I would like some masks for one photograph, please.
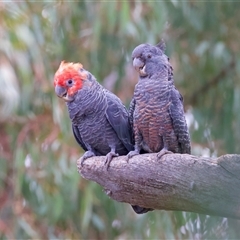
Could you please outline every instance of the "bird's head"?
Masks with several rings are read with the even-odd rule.
[[[74,99],[75,94],[83,87],[84,82],[87,78],[87,72],[80,63],[69,63],[62,61],[59,67],[59,68],[56,72],[54,78],[54,82],[55,92],[57,96],[63,99],[67,102],[73,101]]]
[[[160,65],[168,64],[168,57],[164,54],[165,50],[165,44],[163,40],[155,46],[148,44],[141,44],[139,45],[133,50],[132,55],[133,65],[137,72],[139,72],[140,77],[145,77],[150,75],[154,72],[152,71],[157,71],[156,66],[158,63],[158,67],[162,67]]]

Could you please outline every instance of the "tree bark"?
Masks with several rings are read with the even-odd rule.
[[[104,156],[90,158],[84,161],[83,168],[78,163],[78,172],[85,178],[89,180],[94,181],[104,187],[106,194],[116,201],[128,203],[132,205],[138,205],[143,207],[164,210],[185,211],[240,219],[240,155],[225,155],[215,159],[203,157],[198,157],[186,154],[165,154],[162,158],[158,159],[155,153],[135,156],[127,162],[125,156],[116,157],[112,160],[108,172],[104,164],[105,160]]]

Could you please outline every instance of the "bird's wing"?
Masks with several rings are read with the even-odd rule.
[[[78,127],[72,124],[72,128],[74,136],[79,145],[83,148],[83,150],[87,151],[88,150],[81,137]]]
[[[133,129],[133,122],[134,116],[133,116],[135,108],[136,101],[134,97],[133,97],[130,103],[129,108],[129,112],[128,110],[129,116],[129,120],[131,129]]]
[[[132,131],[130,125],[128,114],[127,110],[120,100],[120,99],[115,96],[115,95],[108,91],[106,91],[107,103],[106,116],[109,122],[113,128],[119,138],[128,151],[129,151],[133,150],[133,146]]]
[[[170,114],[173,124],[174,133],[175,133],[178,139],[179,143],[181,147],[181,153],[186,153],[190,154],[191,152],[190,138],[184,114],[183,103],[183,97],[175,87],[173,87],[171,91],[171,103],[169,109]]]

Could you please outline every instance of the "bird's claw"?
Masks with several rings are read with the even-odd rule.
[[[113,157],[117,157],[120,155],[118,153],[110,152],[106,155],[106,159],[104,165],[106,166],[106,170],[108,170],[108,169],[113,158]]]
[[[136,155],[139,155],[139,151],[135,150],[131,151],[127,154],[127,161],[128,163],[129,159]]]
[[[83,163],[82,157],[78,159],[77,162],[77,166],[78,168],[83,166],[82,161]]]
[[[91,151],[86,151],[83,155],[82,157],[77,160],[77,165],[78,169],[79,167],[83,167],[83,162],[88,158],[95,156],[95,154]]]
[[[168,150],[164,148],[161,150],[159,150],[161,151],[157,153],[158,160],[159,158],[160,160],[162,156],[166,154],[173,154],[173,152]]]

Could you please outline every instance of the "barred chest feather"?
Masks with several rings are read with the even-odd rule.
[[[142,147],[149,151],[149,148],[153,152],[159,152],[163,147],[163,142],[162,138],[166,133],[171,134],[172,129],[172,125],[170,116],[168,110],[171,103],[169,86],[167,82],[161,82],[154,80],[146,79],[146,81],[140,81],[136,86],[134,93],[134,97],[136,101],[135,109],[134,114],[134,127],[137,127],[143,138]]]

